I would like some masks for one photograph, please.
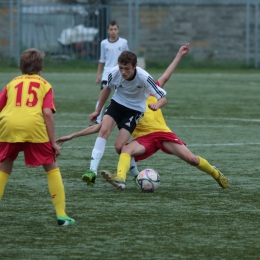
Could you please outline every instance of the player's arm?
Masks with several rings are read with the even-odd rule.
[[[102,70],[104,66],[106,60],[105,53],[105,44],[104,39],[102,42],[101,40],[100,47],[100,56],[98,66],[97,75],[95,83],[97,84],[100,83],[101,79],[101,76]]]
[[[109,96],[110,96],[111,90],[108,86],[105,86],[101,92],[100,91],[99,100],[98,98],[99,103],[96,109],[89,117],[91,122],[95,122],[97,118],[100,113],[102,108],[106,102]]]
[[[101,76],[102,70],[104,66],[104,63],[100,62],[98,63],[98,67],[96,79],[95,83],[98,84],[101,82]]]
[[[101,123],[99,124],[95,124],[84,129],[78,132],[70,134],[70,135],[65,136],[61,137],[56,140],[56,143],[61,144],[63,144],[63,142],[71,140],[74,138],[87,135],[93,134],[99,132],[99,131],[101,127]]]
[[[55,152],[56,157],[57,156],[60,155],[60,148],[57,144],[55,140],[55,130],[54,121],[53,112],[51,108],[43,108],[43,115],[45,123],[48,136],[51,144]]]
[[[179,50],[171,64],[168,67],[163,74],[158,80],[159,84],[162,89],[165,84],[170,78],[175,69],[182,58],[183,56],[189,52],[189,43],[185,43],[187,44],[185,46],[181,46]]]
[[[149,75],[147,78],[147,80],[146,85],[149,90],[151,94],[155,96],[157,100],[157,102],[155,103],[148,104],[148,107],[152,110],[157,110],[165,105],[166,105],[167,101],[165,97],[166,95],[166,91],[162,88],[157,85],[153,78]]]
[[[167,101],[165,97],[160,98],[156,103],[154,103],[148,104],[148,106],[151,110],[155,111],[161,108],[166,105]]]

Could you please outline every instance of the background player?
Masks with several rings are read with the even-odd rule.
[[[100,57],[98,65],[97,75],[95,83],[99,85],[101,80],[101,90],[103,89],[106,84],[107,86],[108,76],[111,68],[117,65],[117,60],[122,51],[127,50],[129,50],[128,44],[126,39],[119,37],[119,27],[116,21],[112,20],[108,25],[107,27],[107,31],[109,36],[109,38],[102,40],[100,46]],[[102,114],[103,110],[103,107],[100,114],[97,118],[96,123],[100,123],[101,121]],[[102,75],[102,80],[101,78],[101,74],[103,67],[104,69]],[[96,106],[97,109],[98,104],[98,100]]]
[[[20,59],[20,67],[22,74],[13,79],[0,93],[0,188],[0,199],[2,198],[6,183],[12,171],[13,164],[20,151],[24,151],[25,164],[28,166],[38,166],[42,165],[47,175],[49,190],[56,212],[58,225],[61,226],[73,225],[76,221],[65,214],[65,193],[61,175],[55,157],[60,154],[60,148],[55,141],[54,121],[53,114],[55,111],[53,90],[50,84],[40,76],[43,66],[44,53],[36,49],[30,49],[23,52]]]

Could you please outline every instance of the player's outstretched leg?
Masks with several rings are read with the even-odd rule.
[[[199,165],[195,167],[197,167],[200,170],[204,172],[205,172],[213,177],[222,188],[227,188],[229,187],[229,183],[227,178],[214,166],[213,166],[205,159],[199,156],[198,155],[199,161]]]
[[[126,186],[126,185],[122,178],[116,175],[117,174],[112,174],[111,172],[104,170],[101,173],[101,174],[105,180],[111,184],[119,190],[124,190]]]
[[[222,188],[227,188],[229,187],[229,183],[227,178],[214,166],[213,167],[218,173],[218,177],[216,178],[215,179]]]

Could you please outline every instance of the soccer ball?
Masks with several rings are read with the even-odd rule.
[[[136,182],[139,187],[140,187],[141,191],[146,192],[154,192],[159,187],[160,183],[160,177],[158,173],[155,170],[151,169],[143,169],[138,175],[136,179]]]

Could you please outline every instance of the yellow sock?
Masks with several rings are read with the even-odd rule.
[[[10,175],[4,172],[0,171],[0,200],[1,200],[4,193],[6,183]]]
[[[57,168],[45,173],[47,174],[47,177],[48,185],[50,194],[52,199],[52,202],[55,208],[57,217],[58,216],[61,216],[66,217],[65,208],[65,195],[64,186],[62,180],[62,179],[59,168]]]
[[[125,153],[121,153],[120,155],[118,164],[117,169],[117,175],[122,178],[123,178],[124,182],[126,180],[126,176],[128,171],[129,171],[131,159],[131,156],[130,155]]]
[[[215,179],[218,178],[219,174],[217,170],[210,164],[209,164],[207,160],[203,159],[202,157],[198,157],[200,161],[199,165],[196,167],[200,170],[210,175]]]

